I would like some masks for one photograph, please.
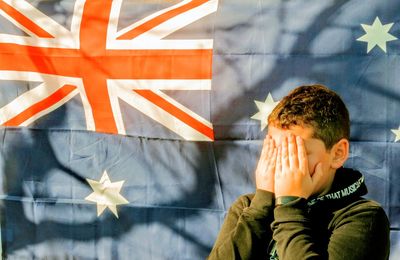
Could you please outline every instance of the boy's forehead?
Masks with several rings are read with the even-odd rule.
[[[272,126],[268,126],[268,134],[273,138],[275,142],[279,144],[280,143],[282,138],[285,137],[289,136],[289,134],[291,134],[302,137],[305,141],[312,139],[313,133],[313,129],[309,127],[304,127],[296,125],[292,126],[291,126],[287,129],[283,129]]]

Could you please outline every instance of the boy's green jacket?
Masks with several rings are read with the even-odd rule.
[[[255,194],[241,196],[231,207],[226,217],[211,253],[208,259],[293,259],[297,260],[302,259],[388,259],[390,247],[389,232],[390,227],[388,219],[384,211],[378,203],[362,198],[367,192],[363,176],[357,171],[341,168],[337,170],[331,190],[324,196],[307,200],[300,198],[291,201],[281,206],[275,206],[274,195],[269,192],[257,190]]]

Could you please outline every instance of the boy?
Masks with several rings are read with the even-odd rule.
[[[230,208],[211,253],[208,259],[347,259],[388,259],[390,246],[389,237],[389,222],[383,209],[375,202],[361,198],[367,192],[363,176],[357,171],[342,167],[349,155],[349,116],[346,106],[336,93],[321,85],[311,85],[296,88],[280,101],[268,118],[268,134],[264,141],[263,147],[256,171],[256,190],[255,194],[241,196]]]

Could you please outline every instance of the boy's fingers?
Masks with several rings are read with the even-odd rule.
[[[267,155],[269,159],[272,155],[274,147],[274,141],[271,137],[268,142],[268,151]]]
[[[298,154],[297,149],[296,136],[295,136],[292,134],[290,134],[288,140],[288,147],[289,161],[291,169],[297,169],[299,165],[298,164]]]
[[[270,137],[268,136],[267,135],[263,142],[263,145],[261,153],[260,158],[266,158],[266,157],[268,153],[269,147]]]
[[[281,153],[281,148],[280,145],[277,149],[277,153],[276,160],[275,171],[277,175],[281,174],[282,170],[282,165],[281,160],[282,162]]]
[[[268,170],[272,172],[275,172],[276,165],[277,153],[277,148],[273,148],[273,152],[272,153],[271,158],[268,164]]]
[[[271,145],[269,145],[268,150],[266,153],[265,162],[265,166],[267,171],[268,171],[270,167],[270,163],[272,154],[271,149],[272,151],[274,150],[270,148],[272,148]]]
[[[283,172],[287,172],[290,168],[289,156],[288,151],[288,144],[287,137],[284,137],[282,141],[281,148],[281,157],[282,170]]]
[[[298,153],[299,165],[300,171],[304,174],[308,174],[308,164],[307,153],[304,144],[303,139],[299,136],[297,136],[296,139]]]

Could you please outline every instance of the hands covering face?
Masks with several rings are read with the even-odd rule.
[[[259,162],[256,171],[256,185],[257,189],[265,190],[274,193],[275,169],[278,149],[275,147],[275,143],[271,136],[267,135],[264,141],[263,146],[261,153]]]
[[[301,137],[290,134],[289,136],[284,136],[281,144],[277,146],[271,136],[267,135],[264,141],[263,147],[258,165],[256,171],[256,185],[257,189],[261,189],[275,193],[275,197],[288,196],[295,196],[307,199],[312,195],[323,174],[322,169],[322,164],[318,163],[315,169],[315,173],[311,177],[309,172],[308,165],[307,153],[305,148],[303,139]]]

